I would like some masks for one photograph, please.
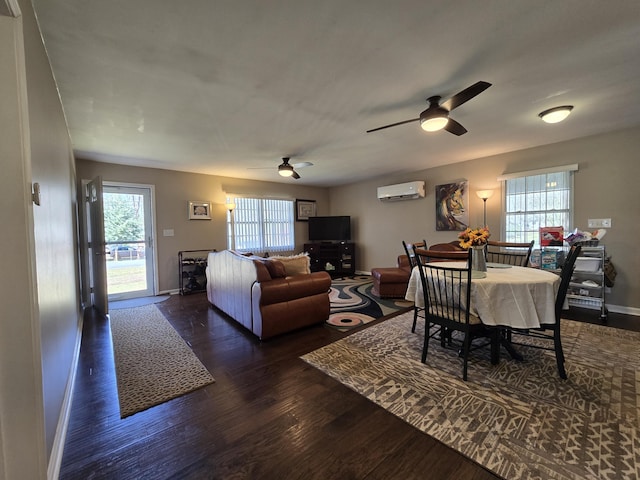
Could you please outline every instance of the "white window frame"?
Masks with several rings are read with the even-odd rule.
[[[227,248],[243,253],[255,253],[289,252],[295,250],[295,201],[289,198],[255,197],[231,195],[226,203],[235,203],[235,208],[227,213]]]
[[[578,164],[568,165],[503,175],[497,178],[503,182],[503,193],[502,238],[508,242],[529,242],[533,239],[536,248],[540,248],[539,227],[563,226],[566,235],[573,229],[574,189],[574,179],[573,172],[578,170]],[[563,184],[557,184],[566,175]]]

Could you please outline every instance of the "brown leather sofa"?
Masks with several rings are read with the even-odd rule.
[[[287,276],[282,263],[276,260],[257,257],[248,257],[226,250],[219,252],[211,252],[208,257],[207,274],[207,294],[209,302],[237,321],[261,339],[265,339],[300,328],[325,321],[329,317],[330,309],[329,292],[331,284],[331,276],[326,272],[317,272]]]

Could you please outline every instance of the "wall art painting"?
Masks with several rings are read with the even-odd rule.
[[[440,185],[436,185],[436,230],[441,231],[462,231],[466,229],[469,223],[468,200],[468,182],[465,180],[458,182]]]
[[[317,208],[315,200],[308,200],[296,199],[296,221],[308,221],[309,217],[316,216]]]
[[[210,202],[189,201],[188,210],[190,220],[211,220],[211,215],[210,210],[211,206]]]

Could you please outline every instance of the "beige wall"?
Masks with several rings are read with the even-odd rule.
[[[0,478],[55,478],[61,456],[65,420],[80,336],[80,308],[79,304],[75,214],[75,176],[70,142],[60,101],[30,2],[18,0],[22,16],[14,18],[0,16],[0,151],[3,169],[0,179],[0,221],[3,227],[0,244],[4,253],[0,283],[0,455]],[[31,182],[38,182],[41,187],[41,207],[31,203]]]
[[[279,183],[263,182],[148,168],[141,168],[82,160],[77,160],[77,175],[79,179],[88,180],[101,175],[103,182],[119,182],[154,185],[156,198],[155,227],[157,243],[158,277],[159,292],[164,292],[178,289],[178,263],[177,258],[179,250],[215,249],[220,250],[226,249],[226,220],[227,212],[224,205],[227,194],[240,194],[317,200],[318,215],[329,215],[328,190],[324,188],[306,187],[290,183]],[[212,201],[212,221],[189,220],[187,204],[191,201]],[[296,252],[301,252],[307,237],[307,222],[296,222]],[[164,229],[173,229],[175,235],[171,237],[163,237]]]
[[[177,252],[182,249],[225,248],[225,192],[244,194],[269,195],[318,200],[318,215],[350,215],[352,219],[352,234],[357,246],[357,270],[370,271],[372,267],[392,265],[398,255],[403,253],[401,241],[425,238],[429,243],[447,242],[457,238],[454,232],[435,231],[435,214],[434,191],[436,185],[465,179],[469,182],[470,221],[471,225],[481,225],[483,220],[482,202],[474,192],[483,189],[495,189],[496,193],[487,203],[487,219],[494,238],[499,239],[502,231],[501,218],[502,206],[499,175],[561,165],[577,163],[580,169],[575,173],[575,226],[587,230],[587,218],[612,218],[613,226],[603,240],[618,272],[616,284],[607,300],[617,310],[640,314],[640,287],[633,273],[640,269],[640,263],[636,255],[629,254],[633,249],[632,239],[640,235],[640,209],[635,197],[634,182],[640,175],[640,163],[636,159],[640,144],[640,128],[636,128],[424,170],[415,173],[328,189],[305,187],[292,184],[261,182],[85,161],[77,161],[78,178],[88,179],[101,175],[105,181],[155,184],[160,292],[177,288]],[[424,199],[388,203],[377,201],[377,186],[404,182],[413,180],[426,180],[427,195]],[[188,221],[186,212],[188,200],[209,200],[213,202],[213,221]],[[301,251],[306,235],[306,222],[296,222],[297,251]],[[162,237],[163,229],[173,229],[176,237]]]
[[[636,189],[640,171],[638,156],[640,149],[640,128],[626,130],[439,167],[409,174],[330,189],[331,215],[351,215],[354,229],[354,241],[358,242],[358,270],[370,271],[372,267],[393,265],[398,254],[403,253],[401,240],[412,241],[425,238],[428,243],[448,242],[456,238],[455,232],[435,231],[435,186],[464,179],[469,181],[470,221],[471,225],[481,225],[483,218],[482,201],[474,194],[479,189],[497,189],[496,194],[486,202],[488,223],[495,239],[500,238],[502,210],[499,175],[547,167],[577,163],[580,169],[575,174],[575,204],[574,225],[587,231],[587,218],[611,218],[613,226],[603,240],[618,272],[615,286],[607,299],[607,304],[635,309],[635,314],[640,314],[640,285],[637,274],[640,269],[640,257],[635,251],[635,240],[640,237],[640,203]],[[427,194],[423,199],[386,203],[376,200],[377,186],[399,183],[414,180],[426,180]]]

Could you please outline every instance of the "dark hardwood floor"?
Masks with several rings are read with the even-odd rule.
[[[301,355],[341,338],[346,335],[321,325],[262,342],[208,305],[205,293],[188,296],[175,296],[157,305],[216,379],[214,384],[127,418],[120,420],[109,325],[90,311],[86,315],[70,421],[60,475],[61,479],[343,479],[493,479],[498,478],[456,452],[417,430],[299,359]],[[611,314],[608,324],[614,327],[640,330],[637,317]],[[572,315],[596,322],[597,312],[572,310]]]

